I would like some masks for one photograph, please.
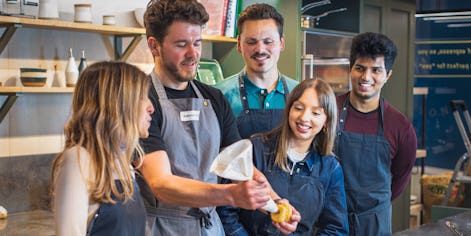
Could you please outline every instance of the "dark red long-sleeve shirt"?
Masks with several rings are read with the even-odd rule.
[[[410,178],[410,174],[416,159],[417,139],[413,125],[403,114],[386,101],[384,100],[383,122],[384,130],[384,134],[390,146],[391,174],[391,188],[392,192],[391,201],[400,195],[406,187]],[[347,117],[345,125],[345,130],[350,132],[366,134],[377,134],[378,124],[379,109],[375,111],[366,114],[358,111],[350,106],[347,112]],[[343,105],[347,95],[337,96],[337,103],[339,112]]]

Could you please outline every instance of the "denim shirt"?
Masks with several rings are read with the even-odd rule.
[[[305,160],[295,163],[294,169],[291,162],[292,171],[292,175],[313,176],[319,178],[324,190],[324,205],[315,207],[322,207],[322,211],[317,219],[302,219],[302,227],[300,222],[296,231],[292,235],[304,235],[309,231],[311,231],[314,224],[317,229],[316,235],[348,235],[348,222],[343,172],[341,166],[335,156],[331,155],[327,156],[320,156],[316,151],[311,150]],[[250,235],[248,231],[239,219],[239,214],[248,210],[231,207],[233,206],[223,206],[217,208],[220,217],[224,227],[226,235]],[[271,150],[272,155],[268,156],[254,156],[254,164],[262,173],[266,174],[269,163],[273,163],[275,157],[273,144],[263,143],[267,150]],[[309,192],[302,192],[302,196],[296,196],[292,194],[288,196],[279,196],[288,200],[301,199],[306,199],[311,197]],[[303,218],[303,211],[309,210],[308,206],[296,208],[301,214]],[[257,137],[252,139],[252,142],[264,142]],[[252,222],[253,225],[263,223],[249,220],[243,220],[246,222]],[[320,173],[312,173],[313,170]],[[274,185],[277,183],[270,183]],[[278,166],[273,168],[279,168]]]

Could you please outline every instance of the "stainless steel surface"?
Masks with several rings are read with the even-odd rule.
[[[421,236],[425,235],[430,236],[446,236],[467,235],[471,235],[471,211],[467,211],[451,216],[447,217],[436,222],[423,225],[416,229],[411,229],[399,232],[393,234],[393,236]],[[451,231],[446,222],[449,222],[450,225],[454,225],[454,229],[461,234],[455,234],[455,232]]]
[[[302,66],[301,70],[303,79],[315,77],[324,79],[330,84],[336,94],[340,94],[344,93],[350,89],[349,72],[349,59],[348,59],[352,37],[352,35],[331,34],[318,30],[305,30],[303,33],[303,57],[301,58]],[[308,55],[311,55],[312,61]]]

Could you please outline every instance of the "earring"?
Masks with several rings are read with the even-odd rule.
[[[324,133],[327,133],[327,129],[325,125],[322,130]]]

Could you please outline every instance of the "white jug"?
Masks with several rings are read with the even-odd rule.
[[[38,18],[43,19],[59,19],[58,4],[57,0],[39,0],[39,9]]]

